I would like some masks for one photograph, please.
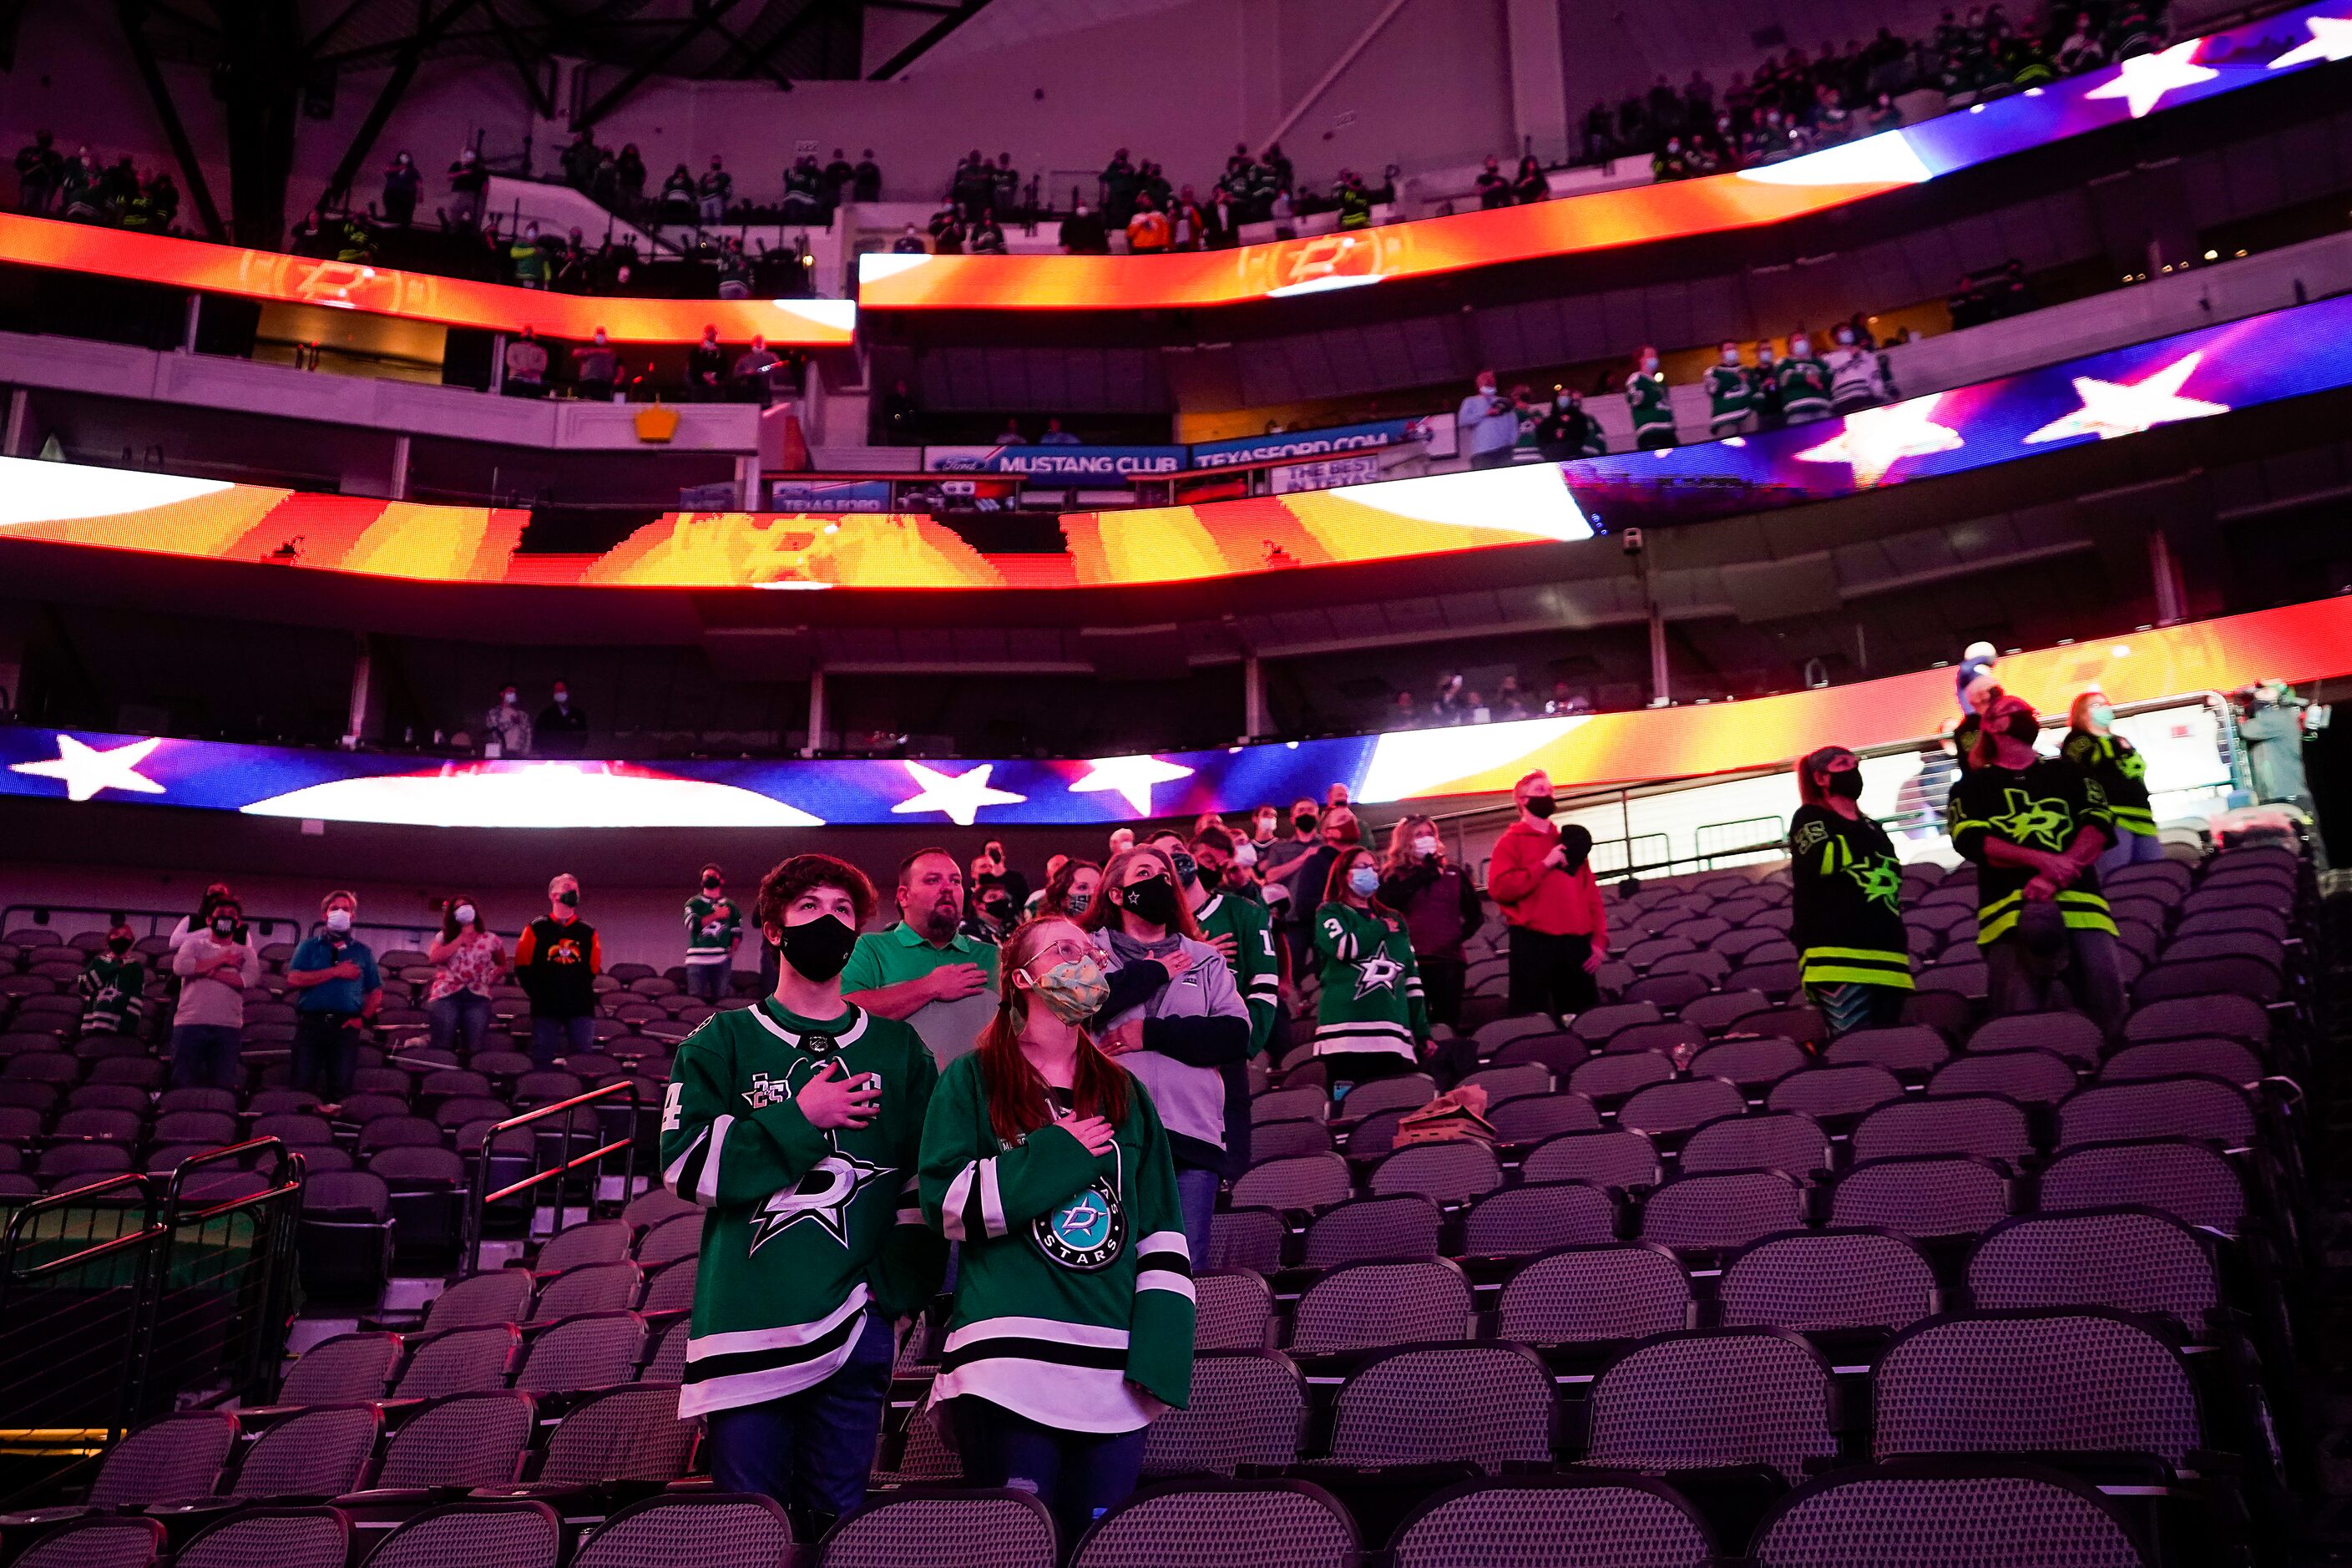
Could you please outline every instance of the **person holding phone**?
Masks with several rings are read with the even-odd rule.
[[[1479,893],[1469,874],[1449,860],[1433,818],[1419,815],[1403,817],[1395,825],[1380,867],[1379,902],[1402,918],[1421,973],[1431,1021],[1458,1029],[1466,974],[1465,942],[1482,925],[1485,913]]]
[[[916,1030],[845,1001],[840,978],[877,896],[859,869],[826,854],[785,858],[761,883],[754,913],[760,931],[783,957],[776,989],[750,1007],[712,1014],[677,1048],[660,1126],[663,1184],[706,1211],[678,1417],[704,1417],[718,1489],[774,1498],[809,1541],[863,1502],[895,1357],[892,1322],[928,1303],[944,1274],[946,1250],[917,1206],[917,1161],[938,1070]]]

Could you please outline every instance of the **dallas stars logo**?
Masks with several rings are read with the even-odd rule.
[[[849,1209],[862,1188],[892,1173],[889,1168],[878,1166],[837,1150],[819,1162],[793,1189],[775,1193],[751,1221],[753,1235],[747,1252],[752,1253],[795,1225],[809,1221],[825,1232],[839,1245],[847,1246],[846,1221]]]
[[[1890,859],[1879,858],[1848,867],[1848,873],[1858,885],[1865,900],[1881,903],[1891,910],[1898,906],[1902,874],[1897,865]]]
[[[1383,952],[1375,954],[1358,965],[1359,977],[1355,995],[1361,998],[1376,991],[1391,989],[1403,973],[1403,965]]]
[[[1989,826],[2000,837],[2023,847],[2037,847],[2058,852],[2065,847],[2072,819],[2063,801],[2030,798],[2022,789],[2011,788],[2003,791],[2009,809],[2007,815],[1990,819]]]

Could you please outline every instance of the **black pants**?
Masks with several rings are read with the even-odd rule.
[[[1352,1086],[1405,1074],[1419,1069],[1419,1063],[1398,1052],[1381,1050],[1319,1052],[1316,1059],[1326,1064],[1328,1081],[1332,1084],[1346,1083]]]
[[[1514,925],[1508,934],[1508,1011],[1515,1015],[1542,1012],[1568,1017],[1598,1005],[1596,979],[1582,967],[1591,952],[1590,937],[1580,934],[1566,935],[1539,932]]]
[[[1418,965],[1423,984],[1425,1004],[1432,1021],[1460,1028],[1461,1008],[1466,976],[1466,962],[1458,952],[1448,954],[1434,954],[1418,959]]]

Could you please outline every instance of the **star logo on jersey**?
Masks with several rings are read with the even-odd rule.
[[[1866,900],[1880,903],[1892,910],[1898,906],[1901,884],[1901,870],[1893,860],[1880,858],[1848,867],[1848,873],[1857,884]]]
[[[2024,790],[2012,788],[2004,792],[2009,813],[1990,819],[1989,825],[1997,835],[2015,844],[2056,851],[2064,849],[2072,820],[2062,801],[2030,798]]]
[[[1099,1177],[1055,1210],[1031,1222],[1033,1238],[1043,1252],[1058,1265],[1079,1271],[1096,1271],[1108,1266],[1120,1255],[1127,1224],[1116,1188],[1108,1177]]]
[[[1376,991],[1391,990],[1403,974],[1403,964],[1384,953],[1377,953],[1358,965],[1357,998],[1362,998]]]
[[[2129,779],[2145,778],[2147,772],[2146,758],[2136,750],[2120,752],[2116,758],[2117,772],[2121,776]]]
[[[747,1252],[755,1254],[761,1247],[798,1223],[808,1222],[817,1226],[840,1245],[847,1246],[846,1225],[849,1209],[860,1190],[893,1173],[889,1168],[876,1165],[837,1149],[818,1163],[793,1188],[774,1194],[752,1219],[753,1235]]]
[[[756,1110],[780,1104],[795,1096],[788,1078],[773,1078],[766,1073],[753,1073],[751,1079],[751,1087],[741,1094],[751,1110]]]

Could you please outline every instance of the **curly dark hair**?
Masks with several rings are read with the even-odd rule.
[[[848,894],[861,929],[872,917],[878,900],[871,880],[857,867],[833,856],[818,853],[804,853],[782,859],[761,879],[753,915],[760,930],[783,925],[783,912],[804,893],[814,888],[829,887]]]

